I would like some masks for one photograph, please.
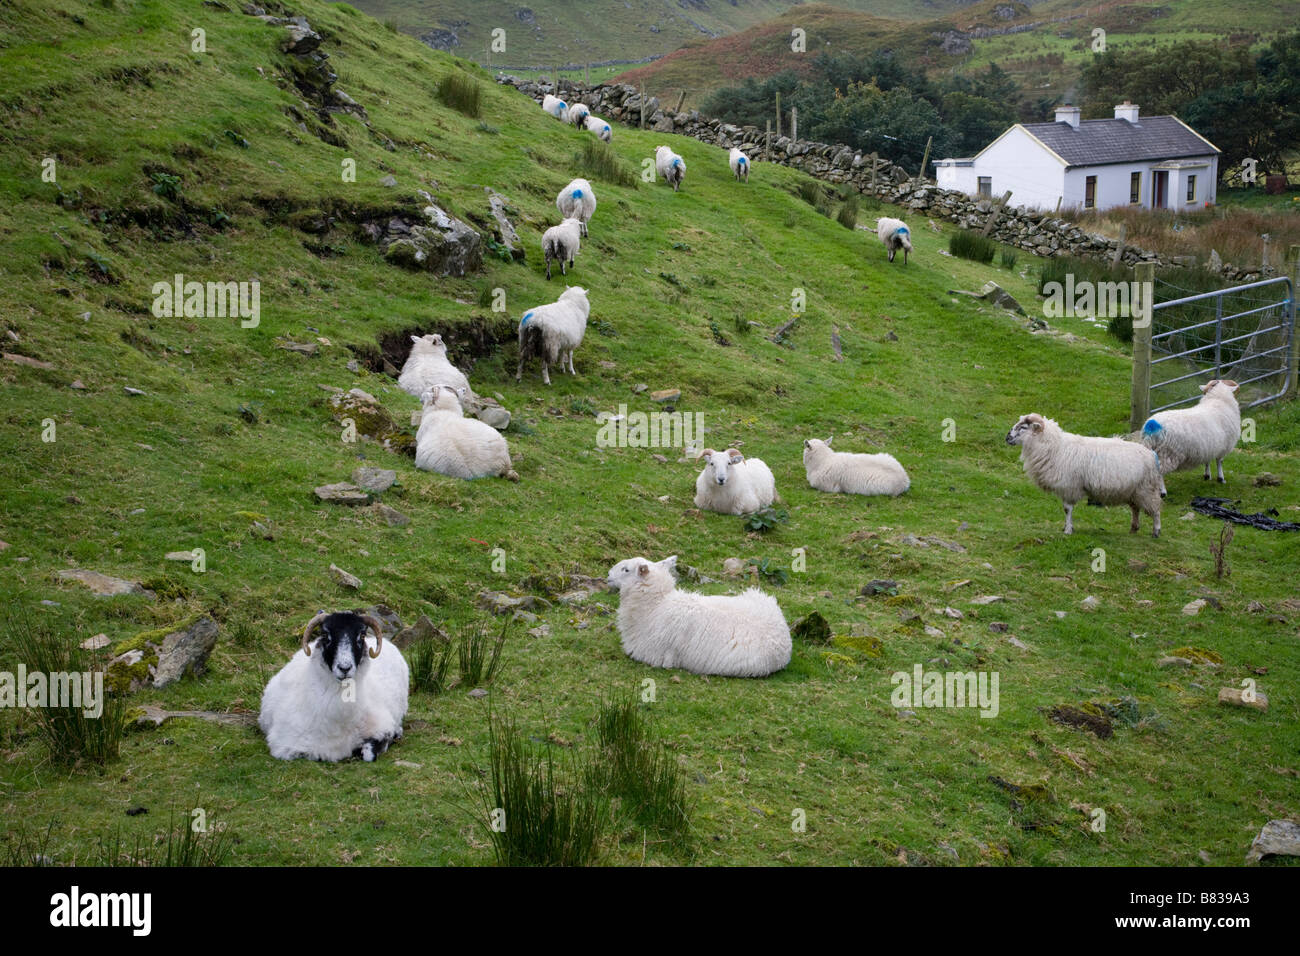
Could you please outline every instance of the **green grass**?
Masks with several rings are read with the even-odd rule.
[[[949,251],[951,255],[983,264],[991,264],[998,250],[997,242],[971,230],[962,230],[952,234],[949,243]],[[1014,258],[1010,263],[1014,266]]]
[[[437,94],[440,101],[467,116],[475,118],[480,116],[482,93],[482,86],[478,79],[459,72],[451,72],[438,81]],[[480,131],[487,131],[490,127],[480,127]]]
[[[618,559],[675,554],[713,581],[686,586],[718,594],[760,582],[721,576],[726,557],[787,571],[784,587],[765,583],[792,624],[816,610],[832,628],[832,645],[797,644],[789,667],[767,680],[727,680],[645,668],[622,653],[608,595],[537,611],[550,634],[514,632],[490,697],[526,737],[587,745],[600,699],[657,682],[649,721],[683,771],[698,863],[763,864],[936,864],[1198,864],[1237,865],[1265,820],[1300,814],[1294,782],[1297,661],[1293,581],[1300,538],[1242,527],[1226,550],[1232,578],[1217,580],[1209,548],[1220,527],[1186,507],[1206,487],[1195,472],[1170,476],[1163,537],[1129,536],[1123,512],[1080,507],[1068,538],[1057,501],[1031,486],[1002,436],[1020,415],[1037,410],[1073,431],[1107,435],[1127,430],[1130,360],[1103,328],[1069,319],[1035,335],[1024,320],[948,289],[978,289],[991,277],[1034,312],[1038,260],[1023,254],[1015,272],[944,255],[952,229],[916,223],[909,265],[889,264],[876,237],[822,217],[796,194],[804,175],[761,163],[746,187],[733,182],[722,151],[699,142],[619,126],[610,149],[633,170],[668,141],[691,168],[683,189],[596,183],[600,205],[569,282],[591,289],[591,326],[570,375],[515,380],[514,320],[564,287],[543,278],[539,240],[588,134],[561,125],[484,75],[479,120],[438,102],[435,85],[454,63],[344,6],[303,0],[294,8],[322,31],[339,84],[369,115],[335,114],[323,136],[299,128],[277,30],[245,15],[169,0],[88,10],[76,0],[7,8],[0,138],[0,308],[7,350],[52,363],[52,370],[0,361],[6,408],[0,418],[0,599],[75,643],[105,632],[115,643],[207,611],[222,629],[206,675],[132,697],[129,703],[250,715],[315,612],[384,602],[410,624],[422,613],[451,635],[480,623],[480,590],[554,597],[535,582],[604,574]],[[182,718],[125,735],[119,761],[64,772],[24,711],[0,708],[0,806],[6,831],[50,832],[46,855],[70,861],[86,833],[152,838],[158,824],[121,816],[123,806],[188,806],[198,791],[209,822],[239,836],[228,864],[491,864],[494,848],[459,806],[492,772],[487,704],[458,687],[413,693],[404,738],[374,764],[275,762],[256,728]],[[515,416],[507,436],[521,481],[459,481],[416,471],[407,456],[343,440],[319,384],[370,391],[404,424],[419,404],[387,376],[347,363],[413,331],[440,331],[479,393],[498,394]],[[660,411],[635,385],[682,390],[678,411],[703,413],[707,444],[766,460],[790,518],[763,535],[745,531],[740,518],[694,511],[695,466],[676,449],[604,448],[588,409]],[[506,195],[529,258],[458,280],[388,265],[354,223],[420,208],[423,189],[457,217],[486,223],[485,185]],[[1294,404],[1253,409],[1258,440],[1230,456],[1220,494],[1298,518],[1300,424]],[[895,500],[825,495],[806,486],[801,441],[833,433],[842,451],[890,451],[911,472],[912,490]],[[917,665],[1001,673],[1000,716],[924,708],[905,718],[890,704],[891,674]],[[261,280],[261,322],[152,316],[152,286],[179,273],[205,280]],[[349,477],[360,463],[399,470],[383,500],[412,519],[400,528],[367,511],[317,503],[312,488]],[[1164,726],[1119,726],[1108,741],[1049,721],[1046,709],[1129,697]],[[624,826],[602,830],[596,858],[605,863],[680,863],[678,852]],[[73,565],[170,587],[166,597],[97,597],[55,576]],[[988,778],[1049,788],[1056,828],[1025,829],[1012,822],[1010,795]],[[1217,691],[1252,676],[1273,702],[1267,714],[1217,705]],[[1222,655],[1218,669],[1157,670],[1160,655],[1190,643]],[[223,40],[199,56],[177,41],[197,25]],[[206,549],[204,574],[163,556],[197,546]],[[181,177],[177,200],[153,193],[151,171]],[[343,591],[327,574],[332,562],[363,579],[361,592]],[[1106,809],[1108,832],[1093,833],[1076,805]],[[808,309],[777,345],[797,288]],[[483,288],[506,290],[505,316],[478,300]],[[871,579],[895,580],[898,594],[859,595]],[[1179,609],[1205,592],[1219,600],[1192,618]],[[20,659],[8,635],[0,638],[0,671]],[[283,340],[318,342],[315,357],[279,349]],[[58,183],[41,182],[44,157],[58,159]]]

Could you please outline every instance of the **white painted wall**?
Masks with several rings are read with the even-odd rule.
[[[1097,176],[1097,186],[1095,208],[1100,210],[1130,205],[1130,174],[1137,171],[1142,175],[1139,206],[1149,209],[1153,208],[1154,192],[1154,172],[1162,164],[1155,162],[1093,167],[1075,167],[1066,172],[1062,208],[1073,206],[1084,209],[1087,176]],[[1217,176],[1217,157],[1213,157],[1205,166],[1167,169],[1168,183],[1165,208],[1172,210],[1202,208],[1206,201],[1214,202]],[[1187,175],[1196,175],[1197,198],[1190,204],[1186,202]]]
[[[1064,164],[1018,126],[1014,126],[979,155],[970,171],[971,175],[969,192],[974,193],[977,176],[991,177],[991,195],[998,198],[1009,189],[1013,192],[1009,204],[1054,210],[1063,186]]]

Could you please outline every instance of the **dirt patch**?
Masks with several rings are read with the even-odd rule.
[[[1100,739],[1110,739],[1113,735],[1113,728],[1110,720],[1105,717],[1088,713],[1067,705],[1059,705],[1048,710],[1047,715],[1052,721],[1060,725],[1090,732]]]

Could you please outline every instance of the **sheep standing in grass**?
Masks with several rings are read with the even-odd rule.
[[[745,459],[738,449],[732,448],[721,452],[706,448],[700,457],[706,460],[706,465],[697,478],[694,502],[697,508],[725,514],[744,515],[756,513],[772,505],[777,498],[773,473],[760,458]]]
[[[1148,419],[1142,428],[1142,442],[1159,456],[1162,475],[1160,492],[1165,495],[1163,474],[1204,463],[1204,480],[1211,479],[1210,465],[1213,460],[1217,463],[1217,480],[1222,483],[1226,481],[1223,470],[1223,459],[1236,448],[1241,432],[1240,410],[1235,395],[1239,386],[1235,381],[1215,379],[1201,386],[1202,396],[1198,404],[1192,408],[1163,411]]]
[[[1062,502],[1066,518],[1064,534],[1072,534],[1072,508],[1084,498],[1101,505],[1128,504],[1132,513],[1131,532],[1138,532],[1140,511],[1152,516],[1154,538],[1160,534],[1161,485],[1160,466],[1154,453],[1143,445],[1117,438],[1087,437],[1066,432],[1054,421],[1037,414],[1022,416],[1006,437],[1007,444],[1021,446],[1021,458],[1025,472],[1038,487],[1057,496]]]
[[[300,651],[269,681],[263,694],[259,722],[273,757],[284,760],[303,758],[322,761],[340,761],[353,756],[370,762],[385,751],[391,742],[402,737],[402,723],[408,707],[409,668],[397,647],[383,643],[381,624],[376,618],[349,612],[320,613],[311,620],[303,633]]]
[[[565,120],[568,108],[568,104],[563,100],[556,96],[549,94],[545,94],[542,104],[542,108],[551,115],[558,119]]]
[[[810,486],[823,492],[898,496],[910,489],[910,481],[903,467],[893,456],[886,453],[870,454],[841,453],[831,450],[832,437],[823,441],[813,438],[804,442],[803,460]]]
[[[590,115],[590,109],[584,104],[580,103],[576,103],[568,107],[565,119],[577,128],[581,129],[585,127],[586,121]]]
[[[543,251],[546,267],[546,276],[549,281],[552,275],[551,268],[552,259],[558,261],[561,267],[562,275],[567,275],[567,267],[572,267],[574,258],[579,251],[583,227],[581,221],[575,218],[566,218],[561,223],[546,230],[542,241]]]
[[[729,156],[729,164],[734,176],[737,181],[744,180],[747,184],[749,172],[749,161],[747,156],[738,148],[731,148]]]
[[[633,659],[655,667],[686,669],[692,673],[736,677],[763,677],[780,670],[790,662],[792,645],[789,628],[775,599],[754,587],[737,596],[708,596],[677,589],[674,574],[676,556],[653,564],[641,556],[619,562],[608,573],[607,584],[621,594],[617,620],[623,649]]]
[[[422,336],[412,336],[412,348],[398,378],[398,387],[410,394],[419,397],[433,385],[445,385],[457,389],[462,397],[471,393],[467,377],[449,362],[447,355],[447,348],[439,334],[429,334]]]
[[[585,125],[587,130],[593,133],[601,140],[607,143],[612,140],[612,129],[610,124],[600,117],[593,115],[588,115],[585,121]]]
[[[889,262],[893,263],[897,251],[901,248],[904,252],[904,261],[906,266],[908,255],[912,249],[909,229],[903,221],[887,217],[881,217],[877,223],[877,231],[878,237],[887,250]]]
[[[564,187],[557,196],[556,205],[564,219],[573,218],[579,220],[581,227],[581,235],[585,238],[588,234],[588,224],[597,206],[597,201],[593,190],[589,182],[582,178],[577,178]]]
[[[519,363],[515,380],[520,381],[526,359],[534,354],[541,359],[543,383],[551,385],[547,366],[558,363],[562,372],[566,361],[570,374],[576,375],[573,365],[573,353],[583,340],[590,310],[586,289],[579,287],[568,287],[556,302],[530,310],[523,315],[519,328]]]
[[[455,391],[449,387],[435,385],[422,396],[423,412],[416,438],[415,466],[420,469],[462,479],[497,476],[518,482],[519,476],[514,472],[506,440],[493,428],[480,420],[464,417],[460,401]]]
[[[656,150],[655,160],[657,172],[673,187],[675,192],[679,190],[686,170],[685,161],[668,146],[659,146]]]

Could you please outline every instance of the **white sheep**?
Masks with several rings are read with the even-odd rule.
[[[744,515],[756,513],[770,506],[777,498],[774,477],[770,469],[760,458],[746,459],[738,449],[731,448],[721,452],[706,448],[700,456],[706,460],[706,465],[697,478],[694,502],[697,508],[725,514]]]
[[[1160,494],[1165,495],[1163,474],[1204,463],[1204,480],[1210,480],[1210,461],[1217,462],[1217,480],[1224,483],[1223,460],[1236,447],[1241,431],[1240,411],[1235,395],[1239,386],[1235,381],[1215,379],[1200,387],[1203,394],[1198,404],[1190,408],[1164,411],[1148,419],[1142,428],[1142,442],[1159,456],[1162,476]]]
[[[612,140],[612,129],[610,124],[606,120],[594,115],[588,115],[585,121],[585,125],[587,130],[593,133],[601,140],[607,143]]]
[[[420,469],[462,479],[498,476],[517,482],[520,478],[513,469],[507,443],[497,430],[482,421],[464,417],[460,401],[455,391],[449,387],[435,385],[422,396],[423,411],[416,437],[415,466]]]
[[[398,647],[383,642],[380,622],[376,618],[350,612],[320,613],[309,622],[302,636],[301,649],[268,683],[263,693],[259,723],[273,757],[284,760],[305,759],[335,762],[355,756],[370,762],[385,751],[391,742],[402,737],[402,723],[408,708],[409,669]]]
[[[749,172],[749,161],[747,156],[738,148],[731,148],[729,155],[729,164],[734,176],[737,181],[743,180],[747,183]]]
[[[515,380],[520,381],[526,359],[535,354],[541,359],[543,383],[550,385],[548,366],[557,363],[563,372],[566,360],[570,374],[576,375],[573,365],[573,353],[583,340],[590,310],[586,289],[579,287],[568,287],[555,302],[530,310],[523,315],[519,328],[519,363]]]
[[[556,96],[549,94],[545,94],[542,104],[542,108],[556,119],[565,120],[568,108],[568,104],[563,100]]]
[[[619,562],[608,573],[607,584],[621,593],[617,619],[623,650],[633,659],[655,667],[686,669],[692,673],[736,677],[763,677],[782,669],[790,662],[792,647],[790,631],[776,599],[753,587],[737,596],[709,596],[677,589],[673,573],[676,563],[675,555],[655,564],[640,556]]]
[[[563,219],[575,218],[580,222],[582,238],[588,235],[588,223],[593,215],[597,205],[596,197],[590,183],[581,177],[573,180],[558,193],[556,201],[556,205]]]
[[[590,110],[585,104],[579,103],[575,103],[568,107],[565,117],[566,122],[570,123],[577,128],[581,129],[585,127],[587,118],[590,116]]]
[[[471,394],[467,377],[449,362],[447,355],[447,348],[439,334],[428,334],[423,336],[411,336],[412,346],[398,379],[398,385],[405,392],[419,397],[433,385],[445,385],[457,389],[463,397]]]
[[[910,230],[904,222],[898,219],[886,217],[880,217],[877,222],[877,236],[888,251],[888,262],[893,262],[898,249],[903,249],[905,266],[912,247],[910,239]]]
[[[1066,518],[1064,534],[1072,534],[1072,508],[1083,498],[1100,505],[1128,504],[1132,513],[1131,532],[1138,531],[1140,511],[1152,516],[1154,538],[1160,534],[1161,485],[1160,468],[1155,454],[1143,445],[1118,438],[1086,437],[1066,432],[1054,421],[1037,414],[1022,416],[1006,437],[1007,444],[1021,446],[1021,458],[1025,472],[1038,487],[1057,496],[1063,504]]]
[[[673,186],[675,192],[679,190],[683,180],[686,169],[685,161],[668,146],[658,146],[656,150],[655,160],[657,172],[669,183]]]
[[[546,267],[546,278],[551,279],[551,263],[554,258],[561,266],[562,275],[567,275],[567,267],[572,267],[574,258],[580,249],[580,241],[583,229],[581,221],[575,218],[565,218],[561,223],[546,230],[543,235],[542,244]]]
[[[810,486],[823,492],[898,496],[910,488],[910,480],[902,465],[892,455],[885,453],[870,454],[837,452],[830,448],[833,436],[825,440],[811,439],[804,442],[803,460]]]

